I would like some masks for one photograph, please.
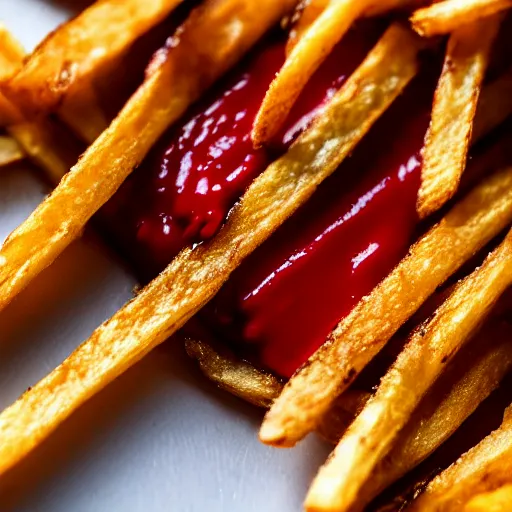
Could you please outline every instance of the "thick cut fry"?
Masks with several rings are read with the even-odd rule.
[[[500,428],[492,433],[476,446],[464,455],[454,464],[435,478],[428,486],[424,493],[413,503],[410,509],[413,512],[448,512],[462,510],[469,500],[479,494],[493,490],[502,485],[510,482],[512,471],[512,410],[510,406],[505,413],[505,418]]]
[[[328,410],[333,402],[350,384],[365,366],[371,361],[404,322],[412,316],[437,287],[449,277],[512,221],[512,169],[508,169],[487,179],[451,210],[443,220],[412,246],[409,253],[389,275],[342,320],[329,337],[327,342],[289,382],[267,415],[259,435],[263,442],[278,446],[292,446],[315,428],[319,418]]]
[[[419,406],[408,425],[400,433],[399,439],[389,454],[375,470],[359,495],[357,511],[361,509],[390,485],[395,482],[424,460],[443,444],[493,391],[512,368],[512,329],[510,325],[500,321],[485,325],[471,345],[481,348],[482,353],[473,359],[474,355],[464,351],[457,356],[455,367],[449,369],[448,373],[440,379]]]
[[[501,20],[501,15],[459,28],[449,39],[443,71],[435,95],[431,121],[427,134],[423,151],[422,182],[418,196],[417,212],[423,218],[429,216],[451,199],[457,190],[464,169],[471,140],[472,129],[484,76],[488,65],[492,45],[497,35]]]
[[[477,110],[472,137],[474,142],[478,141],[488,134],[512,115],[512,69],[510,69],[494,81],[484,87]]]
[[[512,484],[508,484],[494,491],[486,493],[483,493],[471,499],[464,509],[464,512],[509,512],[512,505]]]
[[[83,82],[88,87],[95,71],[128,49],[135,40],[166,17],[183,0],[98,0],[78,16],[60,27],[43,41],[30,56],[21,70],[4,85],[3,89],[6,95],[29,117],[39,114],[56,110],[70,90],[80,87]]]
[[[421,36],[430,37],[450,33],[465,25],[512,7],[512,0],[446,0],[418,10],[412,15],[411,21],[414,28]]]
[[[217,236],[210,242],[194,248],[185,249],[163,272],[131,302],[104,324],[58,368],[34,387],[0,415],[0,472],[5,471],[26,455],[83,403],[177,330],[200,309],[219,289],[242,260],[267,238],[312,195],[318,185],[333,172],[416,74],[418,66],[417,58],[423,43],[410,30],[394,25],[345,85],[332,99],[321,118],[294,143],[286,154],[272,164],[249,188]],[[259,13],[267,13],[278,4],[273,0],[268,0],[268,9],[262,9],[262,3],[242,2],[246,6],[251,6],[250,18],[261,28]],[[226,26],[223,19],[218,26]],[[204,35],[206,27],[198,33]]]
[[[18,161],[22,160],[25,156],[22,150],[16,140],[8,136],[0,135],[0,167],[8,165]]]
[[[375,394],[352,424],[325,465],[320,470],[312,485],[306,500],[306,509],[313,511],[346,511],[355,504],[359,493],[375,468],[391,450],[400,431],[407,423],[421,400],[441,374],[446,365],[462,346],[491,310],[501,296],[512,282],[512,230],[500,246],[488,257],[483,265],[461,283],[435,314],[432,320],[415,331],[393,365],[383,378]]]
[[[276,78],[272,82],[256,117],[252,133],[253,142],[258,146],[270,141],[283,125],[292,106],[313,74],[350,27],[355,20],[376,3],[390,5],[396,4],[398,0],[333,0],[314,22],[291,52]]]
[[[0,253],[0,310],[41,271],[53,262],[58,255],[79,235],[89,219],[115,192],[131,172],[141,161],[168,126],[181,116],[189,105],[199,97],[201,93],[242,56],[253,43],[288,10],[295,0],[277,3],[272,0],[257,4],[243,0],[209,0],[192,13],[179,34],[180,41],[163,50],[156,56],[147,78],[110,126],[88,149],[55,190],[6,241]],[[204,39],[208,39],[208,45],[204,45]]]

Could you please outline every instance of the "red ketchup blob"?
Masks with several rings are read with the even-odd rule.
[[[284,377],[290,377],[323,343],[330,332],[345,315],[386,276],[406,253],[412,241],[418,225],[415,205],[421,177],[421,149],[430,118],[430,111],[436,72],[422,75],[382,118],[352,156],[319,188],[310,201],[244,262],[203,313],[206,322],[218,336],[231,341],[243,340],[247,347],[245,358]]]
[[[151,278],[165,267],[183,247],[211,238],[219,230],[229,211],[250,184],[275,157],[277,152],[282,152],[310,122],[319,109],[342,84],[364,58],[377,39],[380,30],[373,26],[353,31],[339,44],[308,86],[292,113],[281,138],[274,143],[273,151],[253,148],[250,135],[254,119],[270,83],[284,62],[285,56],[285,39],[281,34],[269,38],[221,84],[187,115],[180,124],[164,135],[156,148],[141,167],[134,172],[104,209],[102,223],[113,241],[129,259],[144,280]]]

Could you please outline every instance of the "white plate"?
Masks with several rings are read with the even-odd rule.
[[[168,343],[152,354],[81,409],[29,458],[0,480],[0,512],[81,512],[254,511],[299,511],[309,481],[327,453],[327,447],[314,438],[292,451],[278,451],[259,445],[256,436],[262,413],[216,389],[202,377],[180,348]],[[115,312],[130,296],[135,280],[97,243],[89,239],[75,244],[0,316],[0,407],[4,407],[59,363],[105,319]],[[49,31],[72,14],[77,5],[86,5],[85,1],[0,0],[0,18],[30,50]],[[47,191],[27,164],[0,173],[0,241],[31,212]]]

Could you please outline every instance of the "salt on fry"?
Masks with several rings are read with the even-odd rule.
[[[22,160],[25,156],[22,150],[16,140],[10,137],[4,135],[0,135],[0,167],[8,165],[18,161]]]
[[[439,286],[488,242],[502,231],[512,220],[512,169],[507,169],[486,179],[462,200],[435,226],[415,244],[411,248],[408,254],[387,277],[342,320],[328,338],[326,344],[318,350],[287,384],[267,415],[260,431],[260,437],[263,442],[277,446],[292,446],[316,428],[317,422],[330,407],[334,400],[345,390],[395,333]]]
[[[76,17],[58,28],[52,33],[35,49],[19,72],[14,75],[3,87],[4,92],[21,110],[28,117],[56,110],[62,103],[67,94],[75,88],[80,88],[82,83],[89,86],[96,70],[102,67],[128,49],[135,40],[161,21],[180,4],[182,0],[147,0],[143,2],[136,0],[98,0]]]
[[[133,300],[95,331],[92,336],[51,373],[0,415],[0,473],[13,466],[41,442],[82,404],[180,328],[215,294],[242,260],[267,238],[313,194],[319,184],[333,172],[417,73],[418,65],[417,58],[423,43],[408,29],[397,25],[390,28],[365,61],[327,106],[324,114],[290,148],[287,153],[270,165],[264,173],[254,181],[221,230],[213,240],[198,247],[185,249],[168,267]],[[263,20],[258,18],[262,12],[268,16],[272,7],[275,18],[279,18],[276,1],[268,0],[268,9],[262,9],[262,3],[243,2],[251,19],[260,29]],[[237,34],[240,26],[238,9],[230,9],[231,16],[236,15]],[[225,27],[229,20],[224,19],[207,27]],[[203,41],[206,28],[201,27],[199,33]],[[231,39],[233,46],[239,47],[239,42]],[[273,19],[265,18],[269,26]],[[215,0],[214,8],[220,4]]]
[[[240,58],[253,43],[288,10],[295,0],[276,3],[272,0],[257,4],[240,0],[210,0],[194,10],[179,33],[180,41],[157,54],[146,79],[110,126],[87,150],[50,196],[46,198],[26,221],[9,236],[0,252],[0,310],[40,272],[54,261],[59,254],[75,239],[79,236],[88,220],[116,191],[125,179],[142,160],[162,134],[201,94],[212,83]],[[210,42],[204,46],[205,37]]]
[[[512,472],[512,409],[508,407],[502,425],[464,455],[455,463],[435,478],[427,487],[425,491],[410,507],[411,512],[421,512],[434,511],[439,512],[461,510],[476,495],[493,490],[505,483],[509,483]]]
[[[430,125],[427,133],[423,150],[422,181],[418,195],[417,210],[421,218],[429,216],[451,199],[457,190],[464,170],[471,139],[472,129],[484,76],[489,62],[492,45],[497,35],[502,17],[498,15],[460,28],[451,35],[448,43],[444,65],[440,80],[436,90]]]
[[[255,120],[252,135],[253,142],[257,146],[267,143],[278,133],[299,95],[313,74],[348,30],[356,19],[362,16],[365,11],[375,4],[377,0],[332,0],[310,27],[292,50],[278,74],[269,87]],[[398,0],[379,0],[382,7],[396,4]]]
[[[464,509],[464,512],[509,512],[512,501],[512,484],[508,484],[503,486],[496,490],[487,493],[483,493],[471,499]]]
[[[412,15],[411,20],[414,29],[422,36],[429,37],[450,33],[455,31],[463,26],[492,15],[506,9],[512,7],[512,0],[445,0],[418,10]]]
[[[423,461],[444,443],[497,387],[512,368],[512,331],[509,324],[504,325],[498,321],[487,323],[470,344],[483,352],[476,355],[462,351],[457,357],[455,368],[449,368],[447,374],[440,379],[422,402],[407,425],[401,432],[399,438],[391,451],[376,468],[358,496],[358,509],[362,508],[389,486],[398,480]]]
[[[421,400],[441,374],[446,365],[459,350],[491,310],[501,296],[512,283],[512,230],[499,247],[491,253],[482,266],[463,281],[436,312],[432,320],[415,331],[393,365],[383,378],[375,394],[352,424],[314,480],[306,500],[306,509],[314,511],[347,511],[355,504],[359,493],[375,468],[391,450],[400,431],[407,423]]]

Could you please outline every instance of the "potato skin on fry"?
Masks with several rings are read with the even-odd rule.
[[[239,204],[235,207],[223,228],[213,240],[194,249],[186,249],[149,285],[133,300],[95,331],[90,338],[56,369],[0,415],[0,473],[13,466],[46,438],[53,430],[86,401],[185,324],[220,288],[243,259],[267,238],[312,195],[319,184],[332,173],[416,74],[418,54],[423,43],[408,29],[393,25],[385,40],[394,44],[380,44],[355,74],[334,97],[321,118],[295,142],[287,153],[268,168],[249,188]],[[248,30],[255,38],[261,29],[261,15],[270,26],[273,16],[278,17],[283,6],[278,7],[274,0],[268,0],[268,9],[262,9],[261,1],[256,4],[243,2],[249,21],[258,25]],[[212,0],[212,10],[224,8],[225,18],[220,26],[227,26],[234,15],[233,24],[239,29],[237,2]],[[399,59],[394,58],[396,46],[406,48]],[[200,24],[198,34],[202,39],[207,28]],[[230,47],[239,48],[240,42],[230,38]],[[216,27],[209,17],[207,27]],[[204,17],[210,11],[199,11]]]

